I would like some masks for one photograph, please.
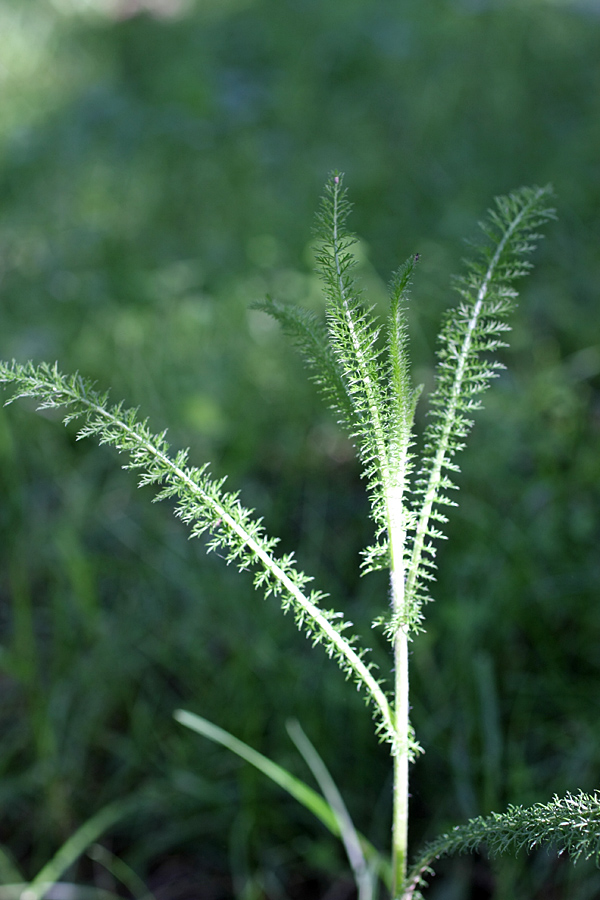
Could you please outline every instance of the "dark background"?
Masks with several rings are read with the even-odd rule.
[[[425,634],[413,645],[413,723],[426,752],[413,771],[412,837],[416,844],[471,816],[598,785],[600,758],[599,450],[600,284],[600,7],[597,2],[448,0],[216,0],[135,2],[2,0],[0,10],[0,353],[5,358],[58,361],[63,372],[77,369],[150,417],[150,423],[230,482],[355,623],[385,668],[387,647],[368,625],[388,602],[385,577],[358,577],[358,553],[372,538],[363,486],[352,452],[277,327],[248,305],[267,294],[319,310],[323,302],[312,270],[311,229],[323,182],[334,167],[347,173],[365,293],[384,312],[388,274],[413,251],[421,253],[412,303],[414,379],[430,385],[435,337],[443,311],[454,297],[448,283],[493,196],[524,184],[555,184],[559,217],[535,256],[536,270],[523,286],[504,374],[488,395],[462,463],[460,503],[448,528]],[[259,774],[171,720],[174,707],[192,708],[310,780],[285,731],[285,719],[296,715],[330,767],[359,827],[383,850],[388,849],[391,783],[387,751],[376,742],[364,702],[319,649],[314,650],[272,601],[253,595],[251,584],[191,541],[166,504],[154,506],[112,452],[83,442],[27,403],[0,411],[0,621],[1,627],[0,878],[11,881],[11,859],[31,878],[76,828],[111,799],[133,797],[137,811],[103,837],[102,844],[135,871],[159,900],[278,900],[353,896],[343,852],[322,827]],[[572,866],[543,851],[526,860],[461,859],[443,864],[427,895],[431,900],[592,900],[600,896],[600,877],[592,865]],[[84,857],[68,877],[129,895],[116,876]]]

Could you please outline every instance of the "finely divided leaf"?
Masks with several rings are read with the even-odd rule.
[[[581,792],[575,795],[569,793],[563,798],[554,797],[552,801],[546,804],[538,803],[529,808],[510,806],[505,814],[493,813],[486,817],[478,817],[461,826],[457,826],[424,847],[413,867],[407,880],[414,890],[423,883],[422,879],[436,859],[448,855],[473,852],[483,843],[491,854],[528,852],[545,845],[553,846],[560,854],[567,853],[573,862],[592,858],[600,864],[600,792],[588,795]]]
[[[189,525],[193,537],[209,533],[208,549],[222,549],[228,562],[234,562],[240,570],[253,569],[255,585],[265,593],[279,596],[283,611],[291,610],[297,623],[315,644],[322,643],[344,672],[363,687],[377,714],[379,732],[395,747],[396,739],[393,718],[388,699],[373,672],[374,664],[365,662],[366,649],[358,647],[356,637],[345,635],[352,626],[337,612],[323,608],[324,593],[305,590],[311,579],[297,568],[292,554],[274,555],[277,539],[268,537],[260,519],[242,505],[237,493],[224,490],[224,480],[216,480],[208,475],[207,466],[191,467],[187,465],[187,451],[181,451],[172,457],[164,434],[152,435],[146,420],[138,420],[136,410],[125,410],[121,404],[109,407],[106,395],[99,395],[90,383],[78,375],[63,376],[56,366],[7,364],[0,362],[0,382],[13,384],[17,392],[8,402],[20,397],[36,397],[42,408],[63,407],[67,409],[66,422],[78,418],[83,420],[78,437],[92,437],[130,455],[126,468],[140,470],[140,485],[154,484],[161,487],[156,499],[174,498],[176,515]]]
[[[452,479],[458,468],[455,460],[472,426],[472,413],[481,406],[479,397],[503,366],[487,355],[505,346],[503,336],[509,327],[504,319],[513,307],[517,294],[512,283],[530,270],[532,264],[524,257],[531,253],[540,237],[536,230],[555,215],[548,202],[552,195],[551,187],[524,188],[496,200],[496,207],[481,226],[488,241],[480,247],[478,258],[467,263],[467,273],[455,282],[463,300],[446,316],[439,342],[435,390],[430,399],[430,423],[425,433],[423,458],[415,486],[413,508],[415,519],[411,551],[407,566],[407,601],[419,616],[421,604],[429,599],[426,582],[433,579],[435,540],[444,536],[439,527],[447,521],[442,508],[454,505],[450,492],[457,488]]]

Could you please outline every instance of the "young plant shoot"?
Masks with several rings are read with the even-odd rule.
[[[371,705],[377,733],[388,743],[393,767],[393,815],[390,857],[377,851],[354,827],[340,794],[319,755],[297,723],[289,724],[289,733],[322,789],[320,794],[221,728],[191,713],[178,710],[177,720],[241,756],[293,795],[343,840],[361,900],[374,898],[380,880],[395,900],[418,898],[435,859],[451,852],[468,852],[484,841],[492,851],[533,847],[547,841],[577,857],[599,856],[600,797],[580,794],[528,809],[516,808],[459,826],[417,853],[412,867],[408,865],[409,766],[420,750],[409,721],[409,643],[421,632],[435,568],[436,545],[456,495],[457,454],[464,447],[480,397],[503,367],[493,354],[503,346],[516,295],[514,283],[528,272],[539,229],[553,217],[550,188],[523,188],[498,200],[482,226],[485,240],[457,283],[460,300],[445,316],[438,343],[435,385],[429,400],[429,424],[420,440],[414,431],[415,408],[422,390],[411,382],[406,308],[417,256],[411,256],[393,275],[388,319],[378,322],[353,281],[354,239],[345,226],[350,209],[341,174],[334,173],[327,183],[318,218],[318,267],[326,299],[326,321],[303,309],[268,300],[256,305],[276,319],[301,351],[321,392],[353,440],[365,475],[375,533],[374,544],[364,551],[363,570],[389,569],[390,597],[382,597],[379,619],[391,643],[391,684],[377,678],[368,653],[341,612],[325,607],[325,594],[308,587],[310,580],[296,565],[293,554],[277,555],[277,540],[268,536],[259,519],[202,466],[189,466],[187,450],[171,453],[163,432],[156,436],[134,410],[112,405],[80,375],[63,376],[55,364],[0,364],[0,380],[14,388],[13,397],[37,397],[41,408],[64,407],[66,421],[81,420],[79,437],[93,437],[128,455],[127,467],[140,471],[140,485],[155,484],[159,488],[156,499],[173,498],[176,513],[196,536],[208,534],[207,549],[217,549],[240,568],[253,570],[256,590],[278,597],[284,611],[292,610],[299,628],[333,657],[347,676],[356,682]]]

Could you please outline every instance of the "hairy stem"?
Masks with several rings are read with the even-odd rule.
[[[392,866],[393,885],[392,898],[397,897],[406,879],[407,861],[409,753],[409,683],[408,660],[408,624],[402,621],[396,632],[394,643],[395,687],[395,721],[397,740],[397,751],[394,757],[393,801]],[[391,568],[391,588],[393,613],[403,620],[405,611],[404,560],[404,548],[406,533],[402,501],[403,485],[389,491],[386,498],[389,524]]]
[[[409,731],[409,683],[408,660],[408,639],[404,625],[398,629],[394,645],[395,675],[395,688],[396,696],[395,703],[396,727],[400,747],[394,758],[393,817],[392,851],[393,895],[394,898],[402,888],[406,877],[407,861],[409,781],[409,753],[408,749]]]

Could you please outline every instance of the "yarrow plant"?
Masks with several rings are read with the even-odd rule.
[[[134,410],[112,404],[79,374],[63,376],[56,365],[0,363],[0,381],[15,388],[12,397],[36,397],[42,408],[64,407],[65,421],[80,420],[79,438],[92,437],[129,456],[125,467],[139,471],[139,485],[157,485],[157,499],[172,499],[176,514],[190,527],[192,536],[207,535],[207,549],[216,549],[242,570],[252,569],[256,590],[278,598],[284,611],[292,611],[299,628],[324,649],[362,690],[371,707],[378,735],[388,744],[393,767],[393,819],[390,857],[379,852],[356,830],[335,783],[298,723],[288,723],[290,735],[314,774],[320,794],[224,730],[190,712],[176,711],[177,720],[246,759],[295,797],[342,839],[356,880],[359,900],[372,900],[381,880],[394,900],[419,898],[436,859],[450,853],[469,852],[483,842],[494,853],[551,843],[574,859],[600,856],[600,795],[572,795],[527,809],[517,807],[460,825],[420,850],[410,865],[407,853],[409,813],[409,766],[421,749],[409,721],[409,644],[423,629],[425,604],[429,602],[436,561],[436,547],[456,495],[457,454],[462,450],[483,393],[503,367],[493,354],[503,346],[516,296],[514,283],[528,272],[539,229],[553,217],[550,188],[523,188],[500,199],[481,226],[485,239],[456,285],[461,300],[447,313],[439,336],[435,384],[429,400],[429,422],[417,448],[414,420],[421,389],[411,383],[406,305],[418,255],[411,256],[392,277],[388,320],[378,322],[354,282],[353,238],[346,225],[350,207],[341,175],[335,172],[327,183],[318,218],[317,263],[326,298],[326,322],[308,311],[267,299],[256,307],[274,317],[301,351],[320,390],[351,437],[363,467],[375,530],[374,543],[363,552],[364,573],[383,568],[390,571],[390,595],[375,623],[383,627],[391,645],[392,685],[383,684],[352,626],[341,611],[330,609],[325,594],[310,586],[311,579],[297,567],[293,554],[277,554],[277,539],[268,536],[259,518],[242,505],[239,495],[211,476],[207,466],[190,466],[187,451],[171,452],[164,432],[155,435]]]

